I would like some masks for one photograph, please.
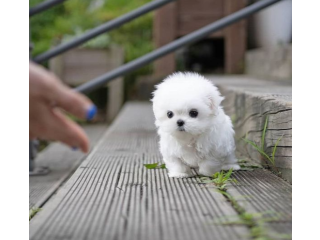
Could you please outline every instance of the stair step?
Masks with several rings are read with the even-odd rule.
[[[280,45],[261,48],[254,49],[246,52],[245,61],[246,73],[253,76],[260,77],[267,79],[271,79],[281,81],[291,81],[292,77],[292,48],[291,44],[284,44]]]
[[[275,163],[276,171],[279,172],[280,176],[290,182],[292,181],[292,88],[291,83],[276,81],[264,80],[245,75],[222,76],[209,75],[205,76],[212,81],[220,90],[225,99],[223,103],[225,111],[231,118],[233,122],[235,131],[235,137],[238,151],[257,162],[261,164],[266,163],[261,154],[253,147],[242,139],[244,138],[253,141],[260,146],[262,139],[262,135],[267,115],[268,117],[268,124],[265,136],[264,150],[270,157],[279,138],[281,138],[277,146],[275,154]]]

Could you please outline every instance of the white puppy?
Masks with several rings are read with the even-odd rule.
[[[166,78],[163,82],[156,86],[156,91],[153,92],[153,109],[156,120],[155,122],[160,136],[160,150],[169,173],[169,177],[175,177],[180,178],[193,176],[191,168],[199,168],[199,173],[206,176],[211,176],[218,171],[231,169],[236,170],[240,169],[235,154],[234,132],[230,118],[225,114],[223,108],[219,105],[223,99],[216,87],[208,80],[196,73],[174,73]]]

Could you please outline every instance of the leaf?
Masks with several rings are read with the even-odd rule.
[[[166,165],[165,164],[161,164],[159,167],[159,168],[164,169],[166,169]]]
[[[228,193],[224,191],[222,191],[219,189],[215,190],[219,193],[220,193],[225,196],[230,200],[234,198]]]
[[[239,165],[241,163],[245,163],[249,162],[245,159],[239,159],[238,161]]]
[[[40,208],[36,208],[34,207],[30,209],[29,214],[29,222],[39,211],[43,210]]]
[[[277,145],[278,145],[283,136],[283,134],[277,141],[275,144],[274,148],[273,149],[272,155],[273,165],[275,165],[275,158],[274,160],[276,149],[277,149]]]
[[[213,176],[213,178],[218,178],[218,175],[219,177],[220,172],[216,172]]]
[[[268,155],[253,142],[247,139],[243,139],[243,140],[253,146],[256,150],[270,161],[272,162],[272,161]]]
[[[233,169],[231,168],[232,169],[228,169],[230,170],[226,173],[225,178],[229,179],[232,173],[233,173]]]
[[[144,166],[148,169],[153,169],[157,168],[157,167],[159,163],[154,163],[150,164],[144,164]]]
[[[235,179],[232,179],[230,180],[236,184],[240,183]]]
[[[249,144],[256,148],[261,148],[259,146],[252,141],[249,140],[245,138],[243,138],[244,141]]]
[[[263,131],[262,134],[261,140],[261,144],[260,148],[263,152],[264,150],[264,148],[265,136],[268,123],[268,116],[266,116],[266,118]]]
[[[267,159],[271,162],[272,162],[271,158],[263,151],[259,149],[256,150],[261,154]]]
[[[164,164],[160,164],[159,166],[159,163],[154,163],[150,164],[144,164],[144,166],[148,169],[166,169],[166,165]]]

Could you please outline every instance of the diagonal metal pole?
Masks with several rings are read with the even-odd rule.
[[[185,36],[166,45],[150,53],[128,63],[112,71],[98,77],[90,81],[75,88],[75,90],[84,93],[88,93],[104,85],[108,82],[120,76],[124,75],[133,71],[155,60],[184,46],[192,43],[197,41],[210,34],[236,22],[249,16],[265,8],[283,0],[261,0],[234,13],[221,19],[198,30]]]
[[[60,45],[46,52],[35,57],[33,60],[38,63],[45,61],[72,48],[76,47],[97,36],[103,33],[105,33],[124,24],[125,23],[130,21],[144,14],[160,7],[168,3],[175,1],[176,0],[155,0],[133,11],[115,19],[108,22],[88,31],[82,35],[66,43]]]
[[[46,10],[65,1],[67,0],[48,0],[46,1],[45,1],[37,5],[36,6],[29,9],[29,17],[30,17],[36,14]]]

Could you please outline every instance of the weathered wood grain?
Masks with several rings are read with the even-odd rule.
[[[237,172],[233,175],[238,183],[232,183],[232,186],[229,186],[227,191],[247,213],[252,215],[265,234],[271,239],[276,240],[291,239],[292,229],[292,189],[291,185],[281,180],[276,176],[265,170],[257,170],[246,172],[241,171]]]
[[[163,240],[173,239],[178,240],[208,239],[227,240],[237,239],[251,240],[249,227],[245,225],[223,225],[224,220],[229,217],[239,220],[239,216],[234,207],[214,188],[210,188],[203,184],[198,177],[182,179],[173,179],[168,177],[166,169],[147,170],[142,164],[161,162],[161,156],[158,149],[158,142],[151,105],[150,103],[127,103],[112,125],[108,129],[89,156],[84,160],[71,178],[30,222],[30,240],[43,239],[49,240],[58,239],[78,240],[87,239],[94,240],[98,239]],[[267,223],[266,230],[281,233],[290,233],[291,201],[291,186],[283,180],[264,170],[256,170],[234,174],[240,184],[228,186],[229,193],[240,201],[241,206],[249,213],[259,213],[271,210],[281,213],[281,224]],[[246,195],[250,198],[241,201],[241,197]]]
[[[266,132],[264,148],[266,153],[271,156],[274,147],[278,139],[281,138],[277,147],[275,158],[275,165],[282,173],[282,177],[291,182],[292,162],[292,113],[291,90],[291,86],[280,82],[272,82],[255,79],[245,76],[217,77],[209,77],[215,83],[216,83],[225,99],[223,105],[226,112],[231,118],[233,122],[235,131],[235,137],[237,144],[237,148],[242,154],[246,154],[250,158],[260,163],[265,163],[260,153],[249,144],[242,140],[246,138],[257,143],[260,147],[264,125],[268,115],[268,124]]]
[[[43,205],[72,174],[77,168],[86,155],[78,151],[76,152],[71,150],[69,147],[59,143],[52,143],[40,153],[35,160],[36,164],[40,166],[46,166],[50,168],[50,172],[48,175],[38,176],[31,176],[29,179],[29,208],[35,207],[36,208],[42,207]],[[84,127],[84,129],[87,134],[91,144],[91,146],[93,149],[95,144],[99,139],[107,127],[103,125],[89,125]]]
[[[71,178],[41,212],[32,219],[30,226],[30,239],[80,239],[129,239],[133,240],[154,239],[221,239],[229,240],[248,239],[248,229],[244,226],[225,226],[214,222],[227,215],[236,215],[236,212],[223,196],[217,192],[203,187],[199,182],[199,178],[181,179],[168,178],[166,169],[148,170],[142,164],[151,163],[162,161],[158,149],[158,139],[155,129],[151,104],[138,103],[126,105],[123,111],[98,144],[95,149],[80,166]]]

